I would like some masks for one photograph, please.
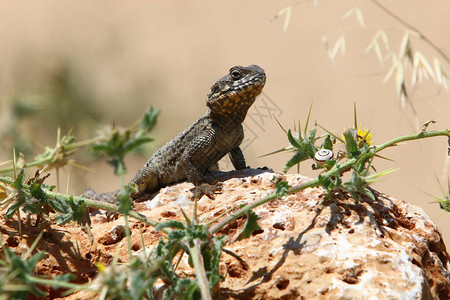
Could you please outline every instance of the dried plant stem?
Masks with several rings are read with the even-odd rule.
[[[450,59],[448,55],[443,51],[443,49],[438,46],[432,41],[421,31],[411,24],[406,21],[396,14],[390,10],[385,6],[378,1],[376,0],[368,0],[371,2],[381,9],[384,12],[409,29],[417,33],[420,39],[421,38],[422,39],[427,43],[449,64],[450,64]]]
[[[201,244],[203,242],[199,239],[194,239],[194,246],[189,248],[190,255],[196,272],[196,276],[197,280],[202,296],[202,300],[213,300],[210,292],[209,285],[205,269],[204,268],[203,258],[201,252]]]

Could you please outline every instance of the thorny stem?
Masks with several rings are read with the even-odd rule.
[[[36,166],[41,166],[46,163],[47,163],[47,159],[42,159],[44,160],[39,160],[31,162],[32,163],[27,163],[23,165],[23,168],[28,168]],[[0,169],[0,173],[4,173],[13,171],[14,170],[14,166],[6,168],[3,169]]]
[[[398,144],[400,142],[419,139],[432,137],[439,136],[445,136],[450,137],[450,129],[443,129],[445,130],[441,130],[426,132],[421,132],[411,135],[404,136],[395,138],[385,143],[375,147],[375,153],[379,152],[388,147],[394,146]]]
[[[450,128],[441,130],[426,132],[421,132],[414,134],[395,138],[385,143],[375,147],[374,155],[388,147],[394,146],[401,142],[426,138],[440,136],[446,136],[450,138]],[[262,199],[250,203],[230,215],[216,224],[210,227],[209,232],[212,234],[216,233],[227,224],[245,214],[251,209],[275,199],[277,194],[273,193]],[[115,212],[118,212],[118,206],[103,202],[75,196],[74,199],[85,201],[86,206],[96,208],[108,210]],[[323,176],[328,176],[345,171],[355,163],[356,159],[352,158],[341,164],[337,164],[330,170],[324,173]],[[305,189],[311,187],[319,186],[320,184],[318,179],[314,179],[294,187],[290,188],[287,192],[288,195]],[[152,226],[156,226],[158,222],[150,219],[134,211],[130,211],[129,215],[134,218]],[[70,195],[51,192],[47,192],[47,195],[54,198],[58,197],[67,201],[72,196]],[[14,181],[12,179],[4,177],[0,177],[0,181],[11,185]],[[24,183],[23,187],[28,188],[30,187]]]
[[[131,241],[131,237],[129,221],[128,216],[130,212],[131,211],[127,211],[124,215],[125,229],[125,233],[127,240],[127,241],[129,260],[130,261],[132,260]],[[120,180],[120,185],[122,189],[123,189],[125,185],[125,181],[124,174],[126,171],[124,165],[123,160],[122,158],[118,166],[118,170],[117,173],[119,174]],[[131,201],[129,198],[127,201]]]
[[[73,196],[68,194],[64,194],[53,192],[45,192],[49,197],[53,199],[58,198],[67,201],[72,197],[77,200],[82,200],[87,207],[96,208],[110,211],[114,212],[118,212],[118,207],[115,205],[100,201],[90,199],[77,196]],[[142,222],[151,226],[156,226],[159,222],[150,219],[141,214],[140,214],[135,211],[131,210],[129,213],[130,216]],[[7,184],[11,184],[15,181],[10,178],[4,177],[0,177],[0,181]],[[23,187],[28,189],[29,185],[23,183]]]
[[[95,289],[91,287],[84,285],[80,285],[68,282],[60,281],[34,277],[27,274],[25,274],[26,278],[36,284],[47,285],[57,286],[57,287],[70,289],[75,290],[82,290],[80,289],[86,290],[95,291]]]
[[[212,298],[209,287],[208,281],[204,267],[203,258],[201,254],[201,240],[195,238],[193,247],[189,247],[189,251],[191,256],[194,267],[195,268],[197,281],[200,288],[201,294],[202,296],[202,300],[212,300]]]
[[[277,194],[273,193],[264,198],[248,204],[225,218],[213,226],[211,226],[209,230],[210,234],[216,233],[220,230],[227,224],[245,214],[250,210],[277,198]],[[450,138],[450,129],[446,129],[442,130],[425,132],[420,132],[416,134],[395,138],[375,148],[373,155],[388,147],[396,145],[400,142],[438,136],[446,136]],[[358,159],[352,158],[343,163],[334,165],[331,169],[323,174],[324,177],[342,173],[349,169]],[[320,182],[318,178],[309,181],[288,189],[287,194],[291,194],[303,190],[307,188],[320,186]]]
[[[378,1],[376,0],[368,0],[377,6],[387,14],[393,18],[397,21],[418,34],[420,38],[427,42],[434,50],[438,52],[441,57],[444,58],[447,63],[450,64],[450,59],[448,55],[438,46],[432,41],[421,31],[412,25],[390,10],[385,6]]]
[[[53,150],[51,155],[49,156],[50,158],[46,157],[41,159],[42,160],[36,160],[29,163],[25,163],[22,168],[39,167],[49,163],[50,161],[58,151],[63,151],[59,148],[62,146],[59,146],[52,149]],[[70,149],[68,149],[68,151],[88,145],[96,142],[101,140],[100,136],[95,138],[89,139],[83,141],[77,142],[70,144]],[[7,168],[1,169],[0,170],[0,174],[3,173],[11,172],[11,171],[15,170],[16,163],[14,161],[13,166]]]
[[[244,206],[240,209],[225,218],[213,226],[209,230],[210,234],[216,233],[229,223],[234,220],[245,214],[250,210],[261,205],[273,200],[277,198],[277,194],[273,193],[264,198],[253,202]],[[288,189],[287,194],[291,194],[310,187],[314,187],[319,186],[319,179],[314,179],[309,181],[292,188]],[[331,170],[328,172],[327,173],[331,172]]]

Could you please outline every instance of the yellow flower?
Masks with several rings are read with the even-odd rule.
[[[358,141],[363,140],[368,144],[371,145],[373,145],[373,140],[371,139],[372,137],[372,132],[369,131],[371,130],[366,128],[362,129],[361,126],[357,129],[357,131]]]
[[[367,128],[362,129],[361,124],[357,130],[357,132],[358,144],[363,141],[369,145],[373,145],[372,134],[373,133],[369,131],[371,130]],[[342,135],[343,140],[345,140],[345,137],[346,136]],[[346,130],[348,129],[344,129],[344,133]]]
[[[95,264],[97,268],[100,273],[105,273],[106,268],[105,265],[100,262],[98,262]]]

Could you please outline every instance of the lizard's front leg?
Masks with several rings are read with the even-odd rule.
[[[186,176],[187,180],[197,185],[204,183],[210,183],[214,180],[211,175],[205,174],[206,171],[216,164],[220,157],[215,157],[217,156],[213,148],[216,146],[214,131],[211,131],[203,134],[195,138],[186,148],[180,158],[180,163]]]
[[[204,194],[213,200],[215,194],[221,191],[222,187],[222,183],[218,182],[213,176],[207,173],[212,168],[217,165],[218,160],[227,153],[221,153],[220,149],[216,149],[218,146],[217,139],[217,135],[215,131],[211,130],[193,140],[186,148],[181,157],[180,162],[187,178],[191,182],[196,185],[194,197],[200,197]]]
[[[239,148],[241,147],[237,147],[233,149],[228,153],[231,161],[236,170],[241,170],[246,168],[246,165],[245,158],[241,149]]]

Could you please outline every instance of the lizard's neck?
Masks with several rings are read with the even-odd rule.
[[[245,119],[247,112],[249,107],[241,107],[239,110],[231,112],[223,111],[218,111],[209,109],[207,113],[208,113],[209,118],[213,121],[217,123],[222,127],[226,127],[234,125],[238,125],[242,124]]]
[[[244,120],[249,109],[254,102],[257,94],[253,93],[249,95],[246,92],[241,94],[233,94],[230,96],[226,96],[212,97],[207,100],[207,105],[209,108],[209,115],[212,120],[223,126],[238,125],[242,124]]]

